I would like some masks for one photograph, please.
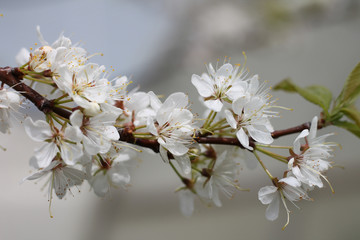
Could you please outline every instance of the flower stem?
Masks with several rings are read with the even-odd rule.
[[[203,128],[207,128],[210,120],[211,119],[213,114],[214,114],[214,112],[212,109],[211,111],[206,119],[205,124],[204,122]]]
[[[184,178],[175,167],[171,161],[170,159],[169,162],[169,163],[172,168],[174,171],[182,181]]]
[[[263,168],[264,170],[271,180],[275,179],[274,178],[269,171],[265,166],[264,164],[256,152],[257,151],[253,151],[253,153]]]
[[[284,149],[290,149],[293,147],[287,146],[282,146],[274,145],[270,145],[256,144],[258,146],[268,148]]]
[[[287,164],[288,163],[287,158],[287,157],[277,154],[267,150],[261,148],[256,145],[256,150],[258,150],[258,151],[275,159],[285,163]]]

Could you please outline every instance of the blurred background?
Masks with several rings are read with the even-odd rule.
[[[289,76],[300,86],[315,84],[326,85],[337,97],[348,74],[360,60],[360,2],[356,0],[248,0],[241,1],[189,0],[176,1],[158,0],[149,1],[145,0],[71,0],[56,1],[34,0],[8,1],[0,0],[0,66],[15,66],[15,56],[21,47],[32,48],[38,41],[35,28],[39,24],[46,41],[53,42],[62,30],[75,42],[79,42],[91,53],[101,52],[105,55],[91,60],[115,69],[113,75],[127,75],[144,90],[166,95],[176,91],[182,91],[189,94],[194,112],[201,113],[201,105],[197,102],[198,96],[190,81],[192,73],[200,74],[206,71],[204,63],[222,61],[226,56],[231,58],[231,63],[243,63],[242,51],[246,52],[248,59],[247,66],[252,74],[257,74],[272,85]],[[173,192],[181,184],[170,168],[156,155],[142,155],[133,169],[132,186],[127,190],[113,190],[109,197],[101,199],[94,195],[87,184],[82,185],[80,194],[74,189],[74,197],[69,194],[65,201],[54,200],[52,210],[54,218],[49,218],[47,191],[41,191],[42,183],[27,182],[20,184],[21,179],[29,174],[28,161],[36,145],[25,134],[20,125],[12,130],[12,135],[0,135],[0,145],[8,149],[1,152],[0,187],[2,191],[0,199],[0,239],[82,239],[86,240],[99,239],[268,239],[360,239],[360,193],[359,189],[360,163],[359,139],[347,132],[330,127],[319,132],[323,134],[334,130],[338,134],[331,139],[342,144],[342,149],[336,149],[334,161],[346,169],[336,167],[327,173],[336,193],[331,193],[329,187],[311,192],[314,202],[299,202],[300,210],[293,208],[290,224],[285,231],[280,230],[286,220],[285,211],[281,210],[279,219],[274,222],[265,220],[265,207],[257,200],[257,192],[260,187],[271,184],[260,167],[253,170],[243,169],[241,179],[243,187],[251,188],[250,192],[241,192],[232,200],[224,200],[222,208],[208,207],[197,202],[195,213],[191,218],[184,218],[179,211],[177,195]],[[296,95],[274,92],[280,106],[294,107],[294,111],[281,111],[283,118],[272,122],[277,130],[308,121],[320,113],[320,108],[312,105]],[[282,174],[285,167],[269,159],[263,159],[271,171],[278,175]],[[279,144],[292,144],[294,136],[280,140]]]

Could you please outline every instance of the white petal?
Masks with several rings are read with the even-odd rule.
[[[312,120],[310,128],[309,137],[310,139],[314,139],[316,136],[317,131],[318,119],[316,115]]]
[[[242,127],[236,134],[236,135],[242,146],[250,150],[254,150],[253,149],[250,145],[249,147],[249,138],[243,129]]]
[[[61,150],[60,153],[63,160],[67,165],[74,165],[77,161],[77,160],[81,158],[83,154],[83,148],[81,144],[79,143],[75,144],[64,142],[60,147]]]
[[[227,77],[231,75],[233,71],[233,66],[231,64],[227,63],[223,65],[216,71],[216,76],[214,77],[224,76],[222,77]]]
[[[112,167],[109,171],[108,174],[110,177],[112,184],[113,184],[118,187],[122,186],[129,183],[130,181],[130,175],[128,171],[125,167],[121,166],[114,166],[116,167]]]
[[[166,143],[162,145],[169,150],[168,151],[172,153],[174,155],[179,156],[183,155],[187,153],[189,149],[185,146],[183,144],[177,143],[179,144],[167,143],[166,141]]]
[[[109,190],[109,184],[107,180],[107,175],[105,174],[101,171],[93,178],[92,186],[94,190],[95,194],[101,197],[104,197]]]
[[[182,190],[178,192],[180,204],[180,208],[181,212],[184,216],[189,217],[191,216],[194,210],[194,197],[192,192],[188,190]]]
[[[289,177],[283,178],[279,180],[279,182],[283,182],[293,187],[300,187],[301,185],[301,183],[295,178],[291,176]]]
[[[186,175],[190,174],[191,170],[191,162],[189,156],[186,154],[182,156],[174,156],[175,159],[179,165],[185,175]]]
[[[68,179],[68,182],[69,186],[80,185],[87,176],[86,177],[86,173],[77,169],[69,167],[62,167],[64,176]]]
[[[70,117],[70,121],[72,125],[77,127],[81,127],[83,122],[83,115],[81,111],[80,110],[76,110],[76,111],[72,113]]]
[[[273,221],[277,219],[278,218],[280,202],[280,197],[277,193],[273,200],[269,205],[266,210],[266,211],[265,215],[268,220]]]
[[[149,92],[148,93],[150,100],[150,104],[152,108],[156,111],[158,111],[162,105],[161,101],[159,99],[154,93],[154,92],[151,91]]]
[[[137,92],[128,97],[124,102],[125,107],[132,111],[133,109],[136,113],[137,112],[148,107],[150,103],[150,99],[148,94],[144,92]]]
[[[52,142],[51,143],[47,143],[45,144],[40,148],[36,150],[35,151],[35,156],[37,160],[38,164],[39,167],[42,168],[49,166],[49,165],[56,155],[58,151],[57,145]]]
[[[34,122],[33,121],[30,117],[28,117],[25,119],[24,126],[25,130],[29,137],[33,140],[39,142],[41,142],[47,139],[50,139],[52,135],[52,133],[50,127],[48,123],[42,120],[38,120]]]
[[[223,106],[223,102],[222,104],[221,100],[217,99],[215,100],[208,100],[204,101],[205,106],[208,108],[217,112],[220,112]]]
[[[65,177],[63,176],[62,171],[63,170],[53,170],[54,178],[53,184],[54,190],[58,198],[61,199],[65,196],[66,192],[66,191],[69,187]]]
[[[245,96],[239,98],[234,101],[233,100],[232,107],[233,111],[238,115],[242,115],[243,113],[244,108],[249,101],[248,100]]]
[[[160,146],[160,147],[159,151],[160,155],[165,163],[169,163],[168,152],[164,147]]]
[[[27,49],[23,48],[22,48],[16,56],[15,59],[18,66],[21,66],[28,62],[30,58],[30,53]]]
[[[248,131],[250,136],[256,141],[260,143],[267,144],[271,144],[273,141],[273,139],[270,132],[264,127],[262,126],[253,126],[251,125],[246,127]]]
[[[226,94],[230,99],[234,100],[244,96],[247,86],[247,82],[242,81],[232,85],[232,86],[226,93]]]
[[[188,97],[187,95],[182,92],[178,92],[171,94],[164,102],[162,107],[166,108],[170,107],[177,108],[184,108],[189,104]]]
[[[234,117],[232,112],[226,109],[224,112],[225,114],[226,119],[230,126],[234,129],[238,128],[237,127],[237,123]]]
[[[43,36],[40,31],[40,26],[38,26],[36,27],[38,38],[40,42],[43,46],[48,46],[49,44],[48,42],[44,40]]]
[[[306,129],[302,131],[297,137],[294,141],[293,145],[293,149],[295,153],[299,155],[301,153],[300,148],[301,147],[300,140],[305,137],[309,135],[309,133],[308,129]]]
[[[260,189],[258,193],[258,198],[262,203],[263,204],[268,204],[272,202],[274,198],[277,194],[277,187],[273,186],[265,186]]]
[[[191,80],[192,84],[196,87],[197,90],[200,95],[200,96],[204,97],[208,97],[212,95],[214,91],[211,85],[206,81],[199,76],[194,74],[193,73]]]

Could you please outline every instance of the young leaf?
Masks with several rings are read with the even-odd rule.
[[[350,104],[359,96],[360,92],[360,63],[357,64],[357,65],[352,71],[348,77],[345,83],[342,91],[336,100],[336,104],[335,108],[338,106],[345,104],[346,105]]]
[[[343,128],[349,131],[355,135],[360,138],[360,127],[355,124],[349,122],[343,121],[335,121],[337,122],[333,122],[333,125]]]
[[[293,83],[290,79],[285,79],[275,86],[274,85],[274,90],[283,90],[289,92],[296,92],[306,99],[307,100],[315,104],[320,106],[324,111],[325,114],[328,114],[328,110],[330,106],[332,98],[332,94],[326,87],[317,85],[313,85],[305,88],[302,88]]]
[[[345,114],[348,118],[354,121],[359,128],[360,126],[360,113],[356,108],[355,106],[348,106],[350,107],[343,108],[342,107],[340,111]]]

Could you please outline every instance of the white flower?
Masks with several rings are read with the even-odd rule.
[[[223,106],[223,102],[230,102],[235,99],[240,95],[242,95],[247,85],[248,84],[244,81],[247,76],[247,73],[243,71],[244,67],[239,73],[239,66],[233,67],[230,63],[226,63],[219,68],[215,71],[211,64],[209,64],[209,74],[203,73],[201,77],[193,73],[191,81],[196,88],[200,96],[204,98],[204,103],[208,108],[217,112],[220,112]]]
[[[113,141],[119,140],[119,134],[117,130],[113,125],[118,115],[111,113],[101,113],[97,115],[92,117],[84,116],[80,109],[71,114],[70,119],[71,124],[82,132],[82,140],[84,147],[85,151],[90,155],[94,155],[98,153],[106,153],[110,149],[112,140]]]
[[[194,127],[192,126],[193,118],[193,114],[188,110],[186,108],[188,104],[188,98],[185,94],[180,92],[171,94],[165,101],[163,105],[154,93],[150,92],[151,104],[156,111],[156,117],[154,120],[149,116],[147,124],[148,131],[156,137],[160,145],[176,156],[181,156],[187,153],[189,148],[188,147],[192,142],[192,135],[194,131]]]
[[[259,86],[258,79],[253,77],[250,81],[246,92],[232,103],[232,111],[226,109],[225,112],[226,120],[232,128],[237,130],[236,136],[242,145],[246,148],[251,150],[253,149],[249,144],[249,136],[253,138],[257,142],[264,144],[270,144],[274,141],[271,135],[273,128],[268,118],[275,116],[276,112],[267,110],[272,107],[268,101],[270,97],[267,95],[267,91],[262,91],[262,86]]]
[[[191,163],[190,158],[187,153],[183,155],[177,156],[178,155],[173,155],[174,159],[178,164],[185,175],[189,175],[191,172]],[[163,160],[167,163],[169,162],[168,153],[168,152],[165,148],[161,147],[160,148],[160,154]]]
[[[94,104],[104,103],[108,96],[109,90],[109,81],[102,77],[105,70],[105,66],[99,66],[96,64],[87,64],[87,65],[80,67],[76,73],[72,73],[65,65],[59,69],[59,77],[54,79],[58,87],[62,90],[69,94],[76,104],[86,109],[89,108],[94,110]]]
[[[126,122],[124,123],[132,122],[135,126],[146,125],[148,117],[155,118],[156,112],[150,105],[150,98],[148,93],[142,92],[137,92],[138,88],[133,89],[129,92],[126,90],[127,86],[131,83],[126,76],[122,76],[113,80],[113,84],[110,88],[108,102],[123,110],[123,114],[121,115],[120,122]],[[146,129],[140,129],[137,131],[142,131]]]
[[[310,133],[307,129],[303,130],[295,140],[293,146],[293,150],[292,157],[287,165],[289,169],[300,182],[307,184],[309,187],[316,186],[322,189],[323,185],[321,178],[322,177],[327,181],[326,177],[321,173],[327,170],[331,165],[326,159],[332,156],[331,152],[332,148],[336,144],[328,143],[324,142],[325,138],[333,134],[327,134],[316,138],[317,126],[318,118],[315,116],[312,121],[310,129]],[[301,145],[300,141],[305,137],[305,145]]]
[[[35,155],[39,167],[42,168],[49,166],[54,157],[59,153],[64,162],[69,165],[74,165],[77,161],[83,154],[82,147],[80,143],[81,137],[81,132],[77,129],[71,126],[66,126],[66,128],[58,129],[54,126],[50,126],[47,122],[40,120],[34,121],[29,117],[25,119],[24,127],[26,132],[31,139],[38,142],[47,142],[43,146],[35,150]]]
[[[267,219],[272,221],[278,218],[280,201],[281,200],[287,212],[287,221],[284,228],[288,225],[289,221],[289,214],[290,212],[286,205],[285,198],[291,202],[297,201],[303,199],[310,200],[305,190],[301,187],[301,183],[295,178],[291,176],[279,180],[276,182],[277,186],[266,186],[261,188],[258,193],[258,197],[262,204],[269,205],[266,210],[265,215]]]
[[[207,178],[201,177],[197,182],[197,186],[196,190],[200,196],[212,200],[216,206],[221,207],[222,205],[219,194],[220,190],[229,199],[233,197],[234,193],[237,189],[241,190],[237,182],[238,167],[237,163],[227,156],[227,151],[224,151],[216,160],[215,164],[213,169],[204,168],[201,174]]]
[[[8,89],[4,88],[0,89],[0,131],[3,133],[7,133],[12,125],[12,121],[14,120],[14,113],[18,111],[19,108],[21,103],[19,94],[17,92],[11,91]]]
[[[101,164],[98,168],[95,168],[95,174],[91,180],[91,184],[93,188],[96,195],[103,197],[109,192],[111,187],[116,187],[114,188],[122,187],[126,187],[130,182],[130,176],[129,172],[127,168],[126,162],[130,160],[134,157],[129,151],[125,151],[119,152],[120,151],[113,148],[105,155],[101,155],[101,157],[97,156]]]
[[[60,66],[65,65],[70,69],[75,69],[80,66],[84,65],[88,58],[86,56],[86,52],[83,48],[77,47],[72,46],[71,39],[64,37],[62,33],[57,40],[51,45],[45,41],[40,31],[40,27],[37,26],[38,37],[42,45],[42,46],[30,53],[30,57],[29,68],[37,72],[41,72],[49,70],[56,75],[57,71]],[[22,64],[24,60],[26,52],[23,50],[17,55],[17,61]]]
[[[52,190],[54,190],[58,198],[61,199],[66,195],[67,188],[70,192],[70,187],[81,184],[86,177],[85,172],[79,170],[65,165],[62,161],[57,160],[53,160],[50,165],[43,169],[23,179],[23,181],[28,180],[33,180],[41,178],[50,174],[49,181],[49,199],[51,202],[52,196]]]

